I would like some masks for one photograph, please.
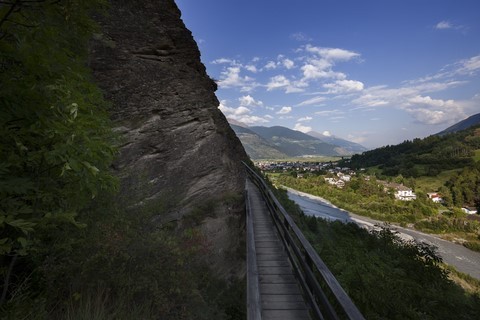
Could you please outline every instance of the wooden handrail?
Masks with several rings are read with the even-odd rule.
[[[246,219],[247,245],[247,320],[261,320],[261,305],[257,264],[254,234],[253,217],[251,211],[251,204],[248,192],[245,190]]]
[[[339,316],[332,305],[333,302],[340,307],[344,314],[342,318],[346,317],[353,320],[364,320],[363,316],[323,261],[305,237],[292,218],[285,210],[276,198],[262,177],[257,174],[254,170],[244,163],[248,174],[261,192],[267,205],[291,260],[300,281],[312,307],[312,311],[317,319],[339,319]],[[324,285],[328,288],[334,301],[329,301],[328,295],[319,284],[318,280],[321,280]]]

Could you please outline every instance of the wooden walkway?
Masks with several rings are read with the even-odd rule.
[[[287,320],[294,319],[296,320],[311,319],[298,282],[294,275],[293,270],[268,210],[259,190],[248,178],[246,187],[248,194],[250,203],[250,207],[253,217],[254,235],[256,256],[261,305],[261,312],[262,320],[268,320],[272,319],[281,320]]]

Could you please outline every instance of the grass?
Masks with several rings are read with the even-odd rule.
[[[436,176],[425,176],[419,177],[415,179],[416,188],[417,188],[426,193],[428,192],[432,192],[436,191],[442,186],[453,176],[461,170],[455,169],[453,170],[448,170],[442,172]]]
[[[270,180],[274,180],[280,176],[282,174],[280,173],[273,173],[269,172],[264,175],[267,176]]]
[[[442,267],[448,271],[449,271],[449,279],[451,280],[463,288],[467,292],[471,294],[476,294],[480,295],[480,280],[474,278],[467,274],[460,272],[453,266],[445,264],[442,264]]]
[[[480,162],[480,149],[478,150],[476,150],[474,156],[474,160],[478,162],[479,160]]]

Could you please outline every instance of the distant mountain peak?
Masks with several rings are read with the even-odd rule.
[[[452,133],[464,130],[476,125],[480,124],[480,113],[473,115],[457,123],[438,133],[436,135],[442,136],[446,134]]]
[[[230,123],[232,127],[252,159],[267,159],[292,157],[315,156],[346,156],[365,151],[368,149],[355,143],[333,137],[327,130],[322,134],[318,133],[322,138],[320,139],[314,136],[282,126],[274,126],[270,127],[258,126],[244,127]]]
[[[367,148],[357,143],[352,142],[335,136],[328,131],[323,131],[322,133],[314,131],[307,132],[307,134],[318,139],[331,144],[336,145],[340,147],[350,154],[361,153],[368,150]]]

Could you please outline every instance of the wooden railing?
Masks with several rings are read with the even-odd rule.
[[[364,320],[363,316],[303,234],[291,217],[285,210],[276,198],[261,176],[260,176],[244,162],[247,172],[252,181],[254,182],[261,192],[280,236],[298,279],[303,289],[307,301],[310,305],[312,315],[317,319],[345,319]],[[254,298],[258,296],[258,292],[254,293],[249,291],[252,302],[248,307],[255,306]],[[249,220],[251,222],[247,214],[247,237],[249,236],[248,228]],[[248,287],[253,291],[255,285]],[[258,277],[257,279],[257,291],[258,289]],[[248,314],[253,311],[248,310]],[[251,317],[250,319],[259,319]],[[246,256],[250,256],[249,252]]]
[[[250,198],[248,194],[245,190],[246,217],[247,249],[247,320],[261,320],[261,304],[259,286],[258,268],[257,264],[254,234],[253,217],[250,209],[251,207]]]

